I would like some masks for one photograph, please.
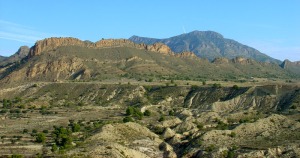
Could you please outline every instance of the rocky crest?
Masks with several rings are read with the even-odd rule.
[[[229,63],[229,59],[220,57],[216,58],[211,62],[217,64],[222,64]]]
[[[181,52],[183,53],[175,54],[175,56],[182,58],[193,58],[197,57],[194,53],[190,52]]]
[[[16,53],[12,55],[9,57],[3,57],[3,60],[0,55],[0,62],[1,60],[0,66],[9,65],[13,63],[21,61],[22,59],[28,56],[29,51],[29,47],[27,46],[21,46]]]
[[[299,75],[300,75],[300,61],[292,62],[288,60],[284,60],[284,62],[280,65],[282,68],[287,70],[293,73],[295,73]]]
[[[298,61],[292,62],[286,59],[285,61],[284,59],[284,61],[281,65],[282,68],[288,68],[290,66],[300,66],[300,61]]]
[[[241,57],[237,57],[231,60],[233,63],[243,64],[244,65],[252,63],[253,61],[250,59],[245,58]]]
[[[82,41],[76,38],[61,38],[51,37],[53,38],[49,38],[36,42],[36,43],[30,50],[29,57],[32,57],[40,54],[45,51],[53,50],[58,47],[63,46],[77,46],[91,48],[98,49],[96,48],[115,47],[119,47],[123,46],[132,47],[139,49],[144,49],[150,51],[157,52],[168,55],[174,55],[174,54],[168,46],[162,43],[155,43],[151,45],[141,44],[136,44],[133,42],[129,40],[123,39],[111,39],[101,40],[95,43]],[[181,56],[194,56],[190,54],[192,53],[186,54],[188,53],[185,53]]]

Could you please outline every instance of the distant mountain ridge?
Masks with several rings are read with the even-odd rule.
[[[4,60],[6,57],[0,55],[0,62]]]
[[[189,51],[195,53],[198,57],[202,58],[206,58],[212,61],[216,58],[220,57],[224,57],[230,59],[237,57],[241,57],[253,59],[257,61],[264,62],[270,62],[278,64],[281,64],[281,61],[273,58],[265,54],[264,54],[253,48],[242,44],[236,41],[229,39],[224,38],[221,34],[211,31],[195,31],[168,38],[162,39],[149,38],[145,37],[133,36],[128,39],[136,43],[140,43],[151,44],[159,42],[163,43],[167,45],[175,52]]]
[[[292,62],[288,60],[284,60],[284,61],[280,66],[285,69],[293,73],[300,74],[300,61],[298,61]]]
[[[2,60],[0,55],[0,66],[2,66],[14,63],[14,62],[18,62],[24,58],[28,56],[29,51],[29,47],[27,46],[21,46],[16,53],[12,55],[9,57],[2,57]]]

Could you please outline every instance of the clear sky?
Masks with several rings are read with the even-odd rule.
[[[102,38],[128,38],[134,35],[157,38],[166,38],[195,30],[204,31],[209,30],[219,32],[226,38],[233,39],[241,43],[251,46],[268,55],[281,60],[288,59],[292,61],[300,60],[300,0],[249,0],[247,1],[237,0],[128,0],[63,0],[59,1],[23,0],[0,0],[0,55],[4,56],[8,56],[16,52],[20,46],[25,45],[32,46],[36,41],[44,38],[56,36],[63,37],[74,37],[84,40],[97,41]]]

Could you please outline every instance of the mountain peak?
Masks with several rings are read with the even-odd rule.
[[[272,62],[277,64],[282,63],[278,60],[270,57],[262,53],[255,49],[237,42],[233,40],[224,38],[221,34],[213,31],[200,31],[197,30],[184,34],[179,35],[168,38],[162,39],[149,38],[136,36],[136,34],[128,39],[136,43],[140,43],[151,44],[159,42],[163,43],[169,46],[172,50],[172,51],[177,53],[185,51],[189,51],[195,53],[198,57],[203,58],[209,59],[211,61],[218,57],[224,57],[230,59],[240,56],[262,62]]]
[[[190,35],[203,36],[207,36],[217,38],[224,38],[221,34],[213,31],[200,31],[197,30],[193,31],[189,33],[186,34]]]

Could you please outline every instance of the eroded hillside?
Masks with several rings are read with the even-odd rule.
[[[299,146],[300,140],[300,86],[293,84],[284,84],[240,87],[235,85],[223,87],[218,85],[212,84],[201,86],[179,85],[172,83],[168,85],[153,84],[149,85],[143,85],[122,83],[118,84],[109,84],[86,82],[53,83],[39,82],[41,83],[29,84],[0,90],[1,104],[0,102],[2,120],[0,124],[1,146],[0,155],[20,154],[30,156],[38,153],[45,156],[72,155],[82,157],[211,157],[295,157],[300,156]],[[65,133],[66,142],[55,141],[61,139],[55,132],[61,132],[65,130],[70,132]],[[37,138],[42,134],[44,132],[45,140],[39,142]]]

